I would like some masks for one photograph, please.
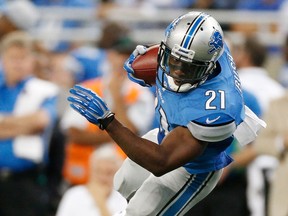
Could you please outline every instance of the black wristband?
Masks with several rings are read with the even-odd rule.
[[[114,120],[114,115],[115,115],[114,113],[110,113],[107,117],[103,119],[99,119],[98,122],[99,120],[99,127],[101,130],[105,130],[110,123]]]

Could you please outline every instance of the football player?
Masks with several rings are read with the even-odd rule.
[[[156,116],[160,127],[149,132],[141,138],[135,135],[119,122],[101,98],[93,92],[80,86],[76,86],[70,90],[72,95],[68,99],[75,110],[109,134],[128,156],[123,165],[115,175],[114,182],[116,188],[129,202],[126,211],[120,215],[132,216],[163,215],[167,216],[184,215],[198,202],[208,195],[216,185],[222,173],[222,169],[231,163],[232,159],[225,153],[225,149],[229,146],[236,137],[242,142],[247,142],[253,140],[257,131],[263,122],[244,106],[240,80],[232,57],[224,41],[222,29],[217,21],[209,15],[201,12],[190,12],[175,19],[166,29],[165,38],[159,46],[156,88]],[[132,64],[136,57],[145,53],[147,49],[145,46],[137,46],[135,50],[127,60],[124,65],[130,79],[141,85],[146,86],[145,80],[141,80],[134,76]],[[241,129],[236,136],[237,128]]]

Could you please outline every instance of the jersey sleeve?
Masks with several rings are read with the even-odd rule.
[[[187,127],[192,134],[195,138],[203,141],[212,142],[216,142],[227,139],[228,137],[232,136],[237,127],[235,121],[229,116],[225,114],[212,114],[214,115],[205,116],[195,120],[191,121],[187,124]]]

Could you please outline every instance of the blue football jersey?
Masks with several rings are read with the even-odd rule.
[[[216,137],[215,141],[209,141],[206,149],[201,156],[194,159],[189,163],[184,166],[190,173],[198,173],[207,172],[220,169],[228,165],[233,160],[225,153],[225,149],[231,144],[234,139],[232,133],[223,140],[217,140],[217,133],[221,134],[221,126],[232,123],[235,124],[235,129],[243,121],[245,114],[243,98],[240,80],[232,57],[226,45],[224,52],[217,62],[217,73],[207,79],[205,83],[190,91],[182,93],[177,93],[164,89],[158,79],[156,83],[157,88],[156,91],[157,98],[156,111],[156,118],[159,124],[159,128],[158,141],[161,142],[167,133],[177,127],[182,126],[186,127],[192,122],[200,126],[204,135],[206,129]],[[163,71],[159,68],[158,72],[160,76]]]

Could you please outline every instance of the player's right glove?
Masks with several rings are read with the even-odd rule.
[[[124,68],[127,72],[128,78],[132,81],[145,87],[151,87],[151,85],[146,83],[144,80],[137,78],[134,75],[134,71],[132,67],[132,64],[138,55],[142,55],[146,53],[147,49],[147,47],[143,45],[137,45],[135,49],[130,56],[125,62],[124,64]]]
[[[114,117],[114,113],[112,113],[105,103],[101,97],[92,91],[79,85],[75,85],[74,87],[70,89],[71,96],[68,97],[68,101],[71,103],[70,105],[72,108],[83,116],[90,122],[96,125],[102,130],[106,129],[107,126],[113,121]]]

